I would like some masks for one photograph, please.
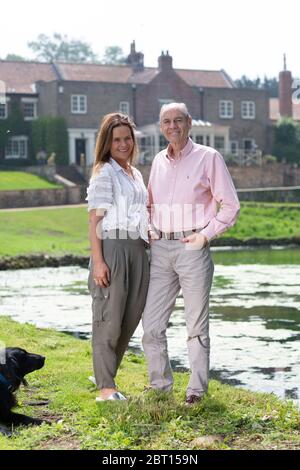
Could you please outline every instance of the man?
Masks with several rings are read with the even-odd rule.
[[[194,143],[189,136],[189,131],[192,125],[192,119],[184,103],[170,103],[161,107],[160,122],[161,131],[169,143],[167,148],[156,155],[152,165],[148,188],[151,225],[150,235],[151,241],[151,264],[150,281],[146,305],[143,315],[143,345],[148,364],[151,388],[171,392],[173,384],[172,372],[168,356],[166,330],[177,296],[181,288],[185,306],[185,317],[188,335],[187,344],[191,374],[186,393],[186,404],[192,405],[198,402],[207,391],[208,383],[210,343],[209,334],[209,297],[213,275],[213,263],[210,256],[209,241],[222,233],[234,224],[237,218],[240,206],[235,188],[222,156],[212,148]]]

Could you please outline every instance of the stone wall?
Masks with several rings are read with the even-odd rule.
[[[300,185],[295,187],[286,188],[268,188],[253,190],[241,189],[237,190],[238,196],[240,201],[266,202],[300,202]]]
[[[0,209],[9,208],[31,207],[42,206],[63,205],[84,203],[86,195],[86,186],[78,186],[69,188],[49,189],[3,191],[0,192]]]
[[[263,165],[259,167],[242,167],[230,166],[229,170],[233,179],[237,189],[250,189],[246,192],[242,191],[239,194],[241,200],[274,201],[300,201],[299,189],[290,190],[282,189],[281,188],[292,186],[300,186],[300,168],[285,164],[275,163]],[[69,188],[34,190],[6,191],[0,191],[0,209],[6,208],[29,207],[53,205],[78,204],[85,202],[86,192],[86,185]],[[137,165],[143,176],[146,186],[148,183],[151,165]],[[86,167],[84,175],[88,182],[91,168]],[[259,188],[273,188],[263,192],[252,190]],[[43,168],[35,167],[36,175]],[[43,167],[52,172],[51,168]]]
[[[272,163],[259,166],[251,166],[247,167],[229,166],[228,168],[235,184],[236,188],[262,188],[275,187],[296,186],[300,186],[300,168],[291,165],[278,163]],[[141,171],[146,185],[148,182],[151,167],[148,165],[137,165],[137,168]]]

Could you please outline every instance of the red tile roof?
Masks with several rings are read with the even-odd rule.
[[[146,68],[142,71],[133,73],[130,66],[122,65],[81,64],[65,63],[56,63],[57,67],[63,79],[67,80],[86,81],[94,81],[114,83],[127,83],[146,84],[152,81],[153,78],[159,74],[158,68]],[[191,86],[206,87],[213,87],[232,88],[233,84],[229,76],[223,70],[219,71],[205,71],[191,70],[173,69],[179,76]]]
[[[231,88],[235,87],[231,79],[224,70],[216,71],[193,70],[181,69],[176,69],[176,71],[181,77],[185,81],[191,86],[214,88]]]
[[[22,62],[0,61],[0,79],[6,83],[6,89],[8,93],[34,93],[34,83],[39,80],[48,82],[58,79],[73,81],[103,82],[110,83],[124,83],[147,84],[151,82],[159,73],[159,69],[155,68],[146,68],[140,72],[133,72],[130,66],[126,65],[77,64],[75,63],[58,63],[52,64],[48,63]],[[181,69],[173,69],[189,86],[231,88],[234,86],[229,76],[223,70],[217,71],[185,70]]]
[[[25,62],[15,61],[0,61],[0,80],[4,82],[7,93],[35,94],[34,83],[39,80],[48,81],[52,81],[57,78],[51,64],[47,63]]]
[[[130,66],[122,65],[110,65],[90,64],[60,63],[56,63],[57,69],[63,80],[74,81],[102,82],[115,83],[127,83],[132,75],[132,70]]]
[[[269,114],[270,120],[274,121],[278,121],[280,119],[279,106],[279,99],[277,98],[270,98],[269,103]],[[293,108],[293,117],[296,121],[300,121],[300,103],[293,103],[292,110]]]

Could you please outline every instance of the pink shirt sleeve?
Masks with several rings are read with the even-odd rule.
[[[207,168],[207,175],[210,182],[211,193],[214,199],[219,205],[220,207],[215,217],[212,218],[207,226],[202,231],[208,240],[216,237],[232,226],[233,226],[236,221],[239,214],[240,206],[237,194],[230,174],[222,156],[216,151],[212,158],[208,159]]]

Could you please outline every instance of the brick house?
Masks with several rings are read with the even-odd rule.
[[[80,156],[84,153],[88,165],[92,163],[95,142],[100,120],[107,113],[119,110],[132,116],[137,126],[137,134],[141,150],[141,163],[148,163],[160,148],[166,144],[159,130],[158,117],[161,105],[171,101],[185,102],[193,118],[192,137],[198,142],[218,148],[227,159],[244,154],[255,153],[258,148],[262,154],[269,150],[270,104],[268,93],[263,90],[237,88],[227,73],[223,70],[212,71],[179,69],[173,69],[172,58],[167,51],[160,54],[157,68],[144,67],[144,55],[136,50],[133,41],[126,65],[18,62],[0,61],[0,119],[6,119],[12,108],[12,102],[19,102],[25,120],[32,120],[44,116],[61,116],[66,120],[69,139],[69,163],[80,164]],[[1,151],[6,162],[11,158],[29,158],[28,136],[12,136],[6,148]]]

